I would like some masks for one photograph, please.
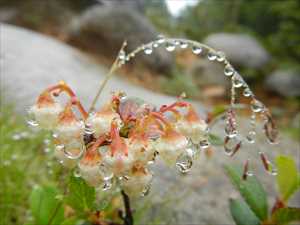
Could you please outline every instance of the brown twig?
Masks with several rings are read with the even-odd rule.
[[[124,204],[125,210],[125,216],[120,217],[123,219],[124,223],[124,225],[133,225],[134,223],[132,212],[130,205],[130,199],[128,195],[122,190],[121,192]]]

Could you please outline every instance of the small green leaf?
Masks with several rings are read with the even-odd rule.
[[[243,180],[242,177],[242,167],[226,166],[225,169],[228,175],[232,182],[251,209],[260,220],[264,220],[267,218],[268,214],[268,207],[266,193],[263,187],[259,181],[253,176],[254,177],[248,177],[247,180]]]
[[[292,158],[285,156],[280,156],[276,158],[276,164],[278,171],[277,178],[277,182],[282,200],[287,201],[292,194],[296,191],[299,186],[299,177],[296,164],[294,160]]]
[[[30,199],[30,204],[31,210],[37,224],[41,225],[56,224],[60,224],[62,220],[63,222],[64,216],[64,211],[63,206],[61,201],[56,198],[57,193],[59,192],[53,187],[48,187],[50,186],[46,187],[38,187],[34,188],[31,194]]]
[[[300,221],[300,208],[295,208],[289,207],[287,208],[281,208],[276,211],[272,216],[272,220],[274,224],[280,224],[280,225],[289,223],[291,222]]]
[[[74,209],[82,212],[92,208],[94,206],[95,196],[95,188],[88,186],[85,181],[81,178],[77,178],[73,176],[70,178],[69,185],[69,193],[65,199],[66,203],[68,204]]]
[[[237,225],[257,225],[261,224],[260,221],[246,203],[242,200],[238,200],[230,199],[230,211],[233,218],[236,224]]]

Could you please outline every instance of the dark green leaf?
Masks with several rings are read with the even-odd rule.
[[[272,216],[272,220],[274,223],[275,224],[286,224],[291,222],[300,221],[300,208],[295,208],[290,207],[286,208],[282,208],[277,210]]]
[[[259,181],[253,176],[254,177],[248,177],[247,180],[243,180],[242,177],[242,168],[238,167],[230,166],[226,166],[225,168],[228,175],[232,182],[251,209],[260,220],[264,220],[267,218],[268,214],[268,207],[266,193],[263,187]]]
[[[236,224],[237,225],[259,225],[260,223],[260,221],[246,203],[242,200],[236,200],[230,199],[230,208],[231,214]]]
[[[69,184],[69,192],[66,198],[65,199],[67,204],[68,204],[74,209],[82,212],[92,208],[94,206],[95,196],[95,188],[88,186],[85,181],[81,178],[77,178],[72,176],[70,179]]]
[[[296,191],[299,186],[299,175],[297,169],[296,163],[295,162],[292,158],[285,156],[280,156],[276,158],[276,165],[278,170],[277,181],[281,197],[283,201],[287,201],[290,196]]]
[[[31,210],[37,224],[42,225],[53,224],[60,224],[62,220],[63,222],[64,216],[64,210],[60,200],[57,199],[56,196],[59,192],[53,187],[37,187],[33,189],[33,190],[30,197],[30,204]]]

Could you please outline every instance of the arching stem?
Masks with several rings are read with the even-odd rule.
[[[112,76],[116,69],[119,68],[120,64],[120,60],[119,57],[121,52],[124,51],[125,46],[126,48],[127,43],[128,42],[124,41],[122,46],[119,52],[117,57],[111,67],[109,71],[102,82],[101,83],[99,88],[92,102],[88,112],[89,113],[93,111],[96,103],[102,92],[105,86],[109,80]]]
[[[125,216],[122,217],[123,221],[124,221],[124,225],[133,225],[134,223],[134,221],[131,208],[130,203],[130,199],[128,195],[122,190],[121,191],[122,196],[125,209]]]

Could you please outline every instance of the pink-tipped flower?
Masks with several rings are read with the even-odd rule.
[[[132,197],[142,196],[147,194],[149,191],[153,175],[148,170],[143,167],[139,168],[133,168],[131,172],[128,177],[129,178],[123,178],[121,181],[121,185],[126,194]]]
[[[112,170],[114,174],[119,175],[125,173],[129,170],[130,170],[133,165],[134,161],[133,153],[128,151],[128,147],[125,138],[120,137],[118,128],[116,122],[112,122],[111,129],[111,138],[112,142],[109,146],[109,151],[105,152],[105,154],[103,154],[103,163],[107,166]]]
[[[54,101],[49,92],[43,92],[39,97],[36,104],[32,106],[29,110],[29,113],[33,115],[35,117],[34,118],[41,128],[47,129],[50,130],[54,128],[57,124],[59,115],[62,111],[63,109],[60,104]]]
[[[96,151],[87,151],[86,155],[84,157],[79,163],[78,165],[80,172],[81,177],[90,185],[95,187],[101,185],[103,182],[103,178],[100,172],[99,167],[101,162],[101,158],[100,154]]]
[[[118,124],[121,124],[121,120],[119,114],[113,111],[110,106],[106,106],[104,109],[96,113],[90,115],[87,119],[87,124],[89,124],[94,132],[95,132],[95,137],[98,137],[107,133],[110,131],[112,121],[117,121]]]
[[[153,160],[155,151],[154,145],[154,141],[150,140],[150,139],[147,141],[139,139],[130,139],[126,142],[128,143],[128,148],[130,153],[132,153],[134,158],[135,162],[142,164],[147,164],[148,162]]]
[[[156,149],[159,153],[160,157],[164,160],[166,164],[170,166],[175,165],[177,159],[180,154],[186,149],[188,145],[188,141],[186,137],[179,133],[169,128],[166,132],[161,138],[157,140],[157,142],[155,146]]]
[[[189,106],[189,108],[187,114],[176,122],[175,127],[176,131],[177,131],[181,133],[185,136],[191,139],[194,144],[198,144],[199,143],[206,138],[208,126],[206,122],[203,120],[199,118],[192,106]]]
[[[75,114],[72,111],[71,106],[67,105],[64,111],[59,115],[59,119],[58,124],[55,130],[58,139],[63,142],[68,142],[77,140],[78,142],[82,142],[84,130],[84,124],[76,118]]]

